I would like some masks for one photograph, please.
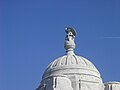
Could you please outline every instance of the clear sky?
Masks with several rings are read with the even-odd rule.
[[[0,0],[0,90],[35,90],[40,83],[42,75],[45,69],[49,63],[60,56],[65,55],[65,49],[63,48],[65,35],[65,31],[64,31],[67,26],[72,26],[77,30],[76,42],[77,46],[75,50],[76,54],[83,56],[93,62],[100,72],[104,82],[111,81],[120,81],[120,0]]]

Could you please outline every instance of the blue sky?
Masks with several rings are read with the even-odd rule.
[[[65,31],[64,31],[67,26],[72,26],[77,30],[76,42],[77,46],[75,50],[75,54],[83,56],[93,62],[100,72],[104,82],[111,81],[120,81],[120,0],[0,0],[0,90],[35,90],[40,83],[42,75],[47,65],[52,61],[60,56],[64,55],[65,53],[64,45]]]

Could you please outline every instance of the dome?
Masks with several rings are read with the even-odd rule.
[[[90,82],[99,82],[101,83],[102,81],[100,74],[96,67],[88,60],[85,58],[84,57],[75,55],[74,50],[75,46],[76,46],[74,42],[74,37],[75,37],[74,35],[76,35],[75,31],[73,35],[72,33],[74,31],[70,30],[72,31],[67,31],[67,33],[64,46],[66,50],[67,54],[66,52],[66,55],[63,56],[58,58],[49,64],[47,68],[44,73],[42,78],[43,80],[49,77],[53,77],[57,76],[64,77],[64,76],[66,77],[70,77],[75,76],[79,78],[81,79],[79,80],[84,80],[89,82],[88,80],[90,80]]]
[[[66,28],[66,32],[67,34],[65,40],[64,48],[66,49],[66,54],[56,59],[52,62],[49,64],[44,73],[42,77],[42,80],[40,85],[37,90],[103,90],[104,88],[104,86],[99,72],[95,66],[88,60],[85,58],[81,56],[76,55],[74,52],[74,50],[76,46],[74,42],[74,40],[76,33],[73,28]]]
[[[87,76],[88,75],[93,77],[97,79],[94,79],[99,81],[97,82],[101,82],[101,79],[100,74],[96,67],[88,60],[85,58],[81,56],[78,56],[74,54],[69,54],[65,55],[61,57],[58,58],[49,64],[43,75],[43,79],[48,78],[46,77],[57,76],[74,75],[72,74],[77,75],[83,75]]]

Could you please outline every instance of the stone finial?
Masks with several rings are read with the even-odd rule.
[[[66,34],[64,47],[66,50],[67,54],[74,54],[74,50],[76,45],[75,44],[74,40],[76,35],[75,29],[71,27],[67,27],[65,30]]]

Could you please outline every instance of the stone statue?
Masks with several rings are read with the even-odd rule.
[[[74,40],[75,36],[76,36],[76,32],[75,32],[74,28],[69,27],[65,29],[66,34],[67,32],[66,39],[67,41]]]
[[[76,34],[75,29],[71,27],[67,27],[65,30],[66,34],[64,48],[65,48],[68,55],[68,53],[71,54],[75,54],[73,52],[76,45],[75,45],[74,41]]]

